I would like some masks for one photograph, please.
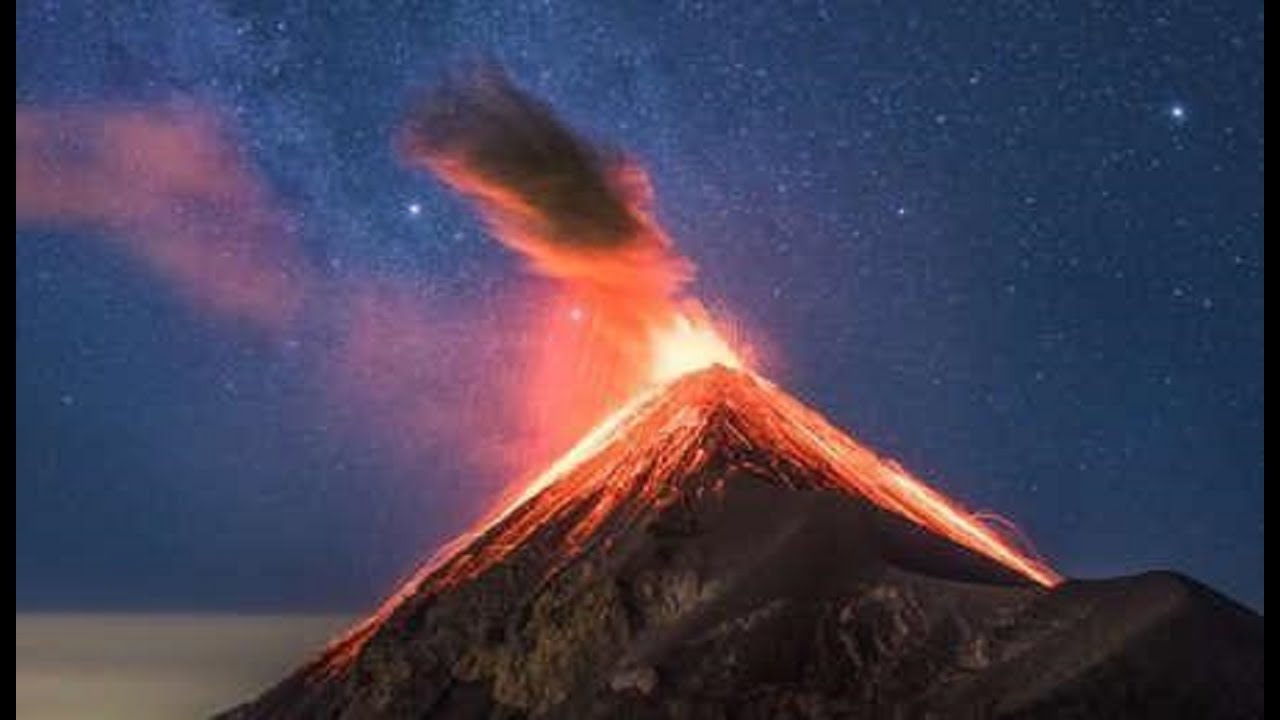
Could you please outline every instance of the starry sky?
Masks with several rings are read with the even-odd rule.
[[[337,4],[24,2],[17,7],[17,108],[41,110],[198,105],[215,113],[299,247],[284,262],[305,263],[327,278],[408,288],[415,307],[483,318],[505,312],[501,299],[525,274],[455,196],[399,160],[391,140],[409,96],[470,57],[492,57],[575,127],[628,149],[650,171],[662,223],[699,269],[696,294],[735,319],[764,351],[766,373],[863,440],[962,502],[1009,517],[1065,575],[1092,577],[1171,567],[1263,608],[1263,15],[1261,2],[947,2],[774,3],[384,2],[375,12]],[[19,609],[361,609],[369,607],[436,545],[464,527],[504,479],[457,448],[448,432],[385,432],[313,371],[333,349],[331,328],[318,319],[263,333],[184,294],[111,237],[121,228],[18,222],[16,242],[16,590]],[[458,342],[396,346],[400,363],[450,366]],[[460,372],[451,398],[463,402],[485,373]]]

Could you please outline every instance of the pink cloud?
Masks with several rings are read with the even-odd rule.
[[[132,107],[49,109],[19,107],[16,112],[16,217],[19,224],[101,231],[199,305],[275,332],[286,328],[302,306],[309,281],[305,257],[289,229],[287,218],[274,207],[270,194],[212,113],[191,106],[174,104],[157,108]]]

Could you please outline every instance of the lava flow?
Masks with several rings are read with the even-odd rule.
[[[1001,565],[1044,587],[1054,586],[1062,579],[1046,563],[1015,546],[982,519],[919,481],[895,462],[881,457],[826,421],[823,417],[750,370],[713,365],[684,374],[662,386],[642,392],[590,431],[567,453],[498,506],[487,518],[442,548],[372,616],[332,647],[328,662],[335,668],[352,658],[381,623],[412,597],[433,597],[520,554],[536,556],[543,573],[554,573],[592,547],[609,543],[682,499],[720,492],[731,467],[752,468],[775,483],[803,491],[826,491],[866,500]]]
[[[894,461],[879,457],[811,410],[753,372],[716,365],[676,379],[663,388],[639,395],[588,434],[573,448],[475,529],[456,542],[479,540],[474,551],[456,556],[446,551],[425,577],[445,587],[490,568],[558,518],[576,517],[559,550],[566,562],[594,537],[604,522],[651,513],[683,492],[710,456],[731,446],[742,447],[795,488],[845,491],[907,518],[938,535],[984,555],[1042,585],[1051,586],[1061,579],[1047,564],[1018,550],[980,519],[915,478]]]

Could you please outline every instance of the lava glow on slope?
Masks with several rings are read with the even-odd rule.
[[[479,551],[456,562],[447,552],[433,565],[443,570],[438,580],[448,585],[489,568],[573,505],[584,502],[592,506],[567,535],[573,541],[564,549],[569,557],[625,504],[636,503],[627,513],[648,512],[684,488],[679,486],[714,449],[700,446],[712,422],[731,426],[733,442],[762,450],[808,469],[806,489],[842,490],[903,516],[934,533],[984,555],[1044,586],[1056,584],[1061,578],[1043,562],[1021,550],[982,520],[989,515],[970,513],[911,475],[895,461],[880,457],[792,397],[749,370],[733,370],[711,361],[675,379],[638,395],[586,435],[577,445],[495,510],[490,517],[459,539],[473,540],[495,533],[501,540],[486,539]]]
[[[990,559],[1043,586],[1053,586],[1062,580],[1046,563],[1016,545],[984,521],[986,515],[973,513],[925,485],[892,460],[880,457],[803,404],[750,370],[728,368],[713,361],[640,393],[585,435],[571,450],[501,503],[481,522],[442,548],[372,616],[331,647],[324,664],[334,670],[353,658],[380,624],[410,598],[428,598],[489,570],[518,553],[538,557],[547,573],[555,572],[592,547],[609,542],[682,497],[723,490],[724,477],[703,471],[715,457],[727,452],[750,455],[767,466],[771,479],[800,491],[826,491],[862,498]]]

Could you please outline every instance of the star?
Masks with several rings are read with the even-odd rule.
[[[408,214],[412,217],[419,217],[422,211],[422,207],[420,203],[414,202],[407,205],[407,210]]]
[[[1179,123],[1185,121],[1187,114],[1187,109],[1182,103],[1175,103],[1170,107],[1168,111],[1170,118]]]

